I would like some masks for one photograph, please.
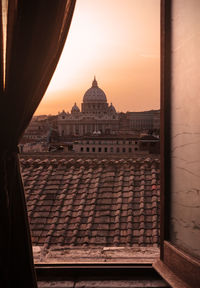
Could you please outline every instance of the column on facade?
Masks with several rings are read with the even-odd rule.
[[[65,125],[65,134],[68,135],[69,135],[69,125]]]
[[[70,124],[70,134],[73,134],[73,126],[74,125]]]
[[[59,132],[59,136],[62,136],[62,126],[60,124],[58,127]]]
[[[79,131],[80,135],[83,135],[83,124],[79,124]]]

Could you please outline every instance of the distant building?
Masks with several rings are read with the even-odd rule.
[[[57,118],[59,136],[63,138],[67,136],[79,136],[102,135],[114,135],[126,133],[133,134],[137,131],[152,130],[160,128],[160,123],[159,118],[160,112],[159,110],[155,110],[140,112],[132,112],[122,113],[116,112],[116,110],[112,103],[109,105],[107,102],[107,98],[103,90],[99,88],[96,79],[94,78],[92,85],[86,92],[83,97],[83,101],[81,105],[81,111],[75,102],[71,110],[71,113],[63,111],[58,114],[58,120]]]
[[[85,137],[79,138],[78,140],[73,142],[73,150],[75,153],[88,154],[122,154],[126,155],[127,154],[131,155],[144,154],[158,154],[159,150],[160,140],[152,135],[135,138],[137,137],[126,136],[124,135],[115,136],[109,135],[111,136]]]
[[[158,110],[149,110],[151,111],[135,112],[128,112],[127,111],[126,116],[129,121],[130,129],[133,130],[139,131],[144,130],[151,130],[160,129],[160,111]]]
[[[139,151],[139,142],[137,138],[127,137],[114,137],[116,136],[110,137],[104,137],[98,136],[100,137],[89,137],[86,139],[84,138],[74,142],[73,148],[75,153],[88,153],[92,154],[96,153],[101,154],[105,153],[106,154],[116,154],[123,153],[121,154],[127,153],[136,154],[141,151]]]
[[[115,134],[119,129],[119,116],[116,112],[115,108],[112,104],[108,105],[106,96],[103,90],[99,88],[95,77],[92,83],[92,87],[86,91],[83,98],[83,102],[81,106],[81,111],[75,103],[71,110],[71,113],[67,113],[64,111],[58,114],[58,130],[60,136],[75,135],[79,136],[97,134]]]
[[[63,111],[54,116],[48,116],[42,115],[33,117],[20,142],[20,149],[21,153],[38,152],[53,152],[58,151],[66,153],[96,154],[108,153],[115,154],[132,154],[159,153],[159,142],[160,114],[160,110],[154,110],[139,112],[117,112],[112,103],[108,104],[106,96],[104,92],[98,85],[95,76],[91,87],[85,92],[81,106],[81,111],[75,102],[71,110],[71,113]],[[149,133],[150,138],[140,138]]]
[[[48,116],[43,115],[41,116],[33,116],[33,117],[27,128],[24,133],[23,137],[20,142],[22,144],[30,143],[35,142],[50,142],[56,140],[58,135],[57,130],[57,116]]]

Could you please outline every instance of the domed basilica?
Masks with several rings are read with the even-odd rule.
[[[74,136],[95,135],[106,134],[115,134],[119,129],[119,116],[111,102],[110,106],[107,102],[107,98],[103,90],[97,86],[98,84],[94,76],[91,88],[86,91],[83,97],[83,101],[81,105],[81,111],[75,102],[74,106],[71,108],[71,113],[63,111],[58,114],[58,128],[60,136],[65,136],[69,135]]]

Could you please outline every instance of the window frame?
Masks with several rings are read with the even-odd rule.
[[[119,263],[89,263],[79,264],[81,263],[63,264],[52,263],[50,264],[35,264],[35,269],[38,281],[65,281],[70,280],[74,281],[89,280],[139,280],[161,280],[162,278],[156,271],[153,267],[151,263],[142,263],[138,264],[130,263],[123,264]]]
[[[170,191],[170,153],[171,149],[170,134],[170,122],[171,116],[170,112],[171,104],[169,94],[170,96],[171,85],[170,87],[171,67],[170,53],[171,45],[171,25],[170,21],[171,13],[171,0],[161,0],[161,21],[160,25],[161,29],[161,50],[160,73],[160,81],[161,87],[160,91],[161,95],[160,100],[160,151],[161,186],[160,201],[161,205],[160,218],[160,259],[163,260],[164,254],[164,240],[169,240],[169,232],[170,198],[170,193],[166,193]],[[165,181],[166,178],[169,181]]]
[[[160,77],[161,83],[160,118],[160,150],[161,160],[160,164],[161,174],[161,189],[160,200],[161,204],[160,215],[160,259],[152,265],[160,275],[174,288],[182,288],[197,287],[196,282],[200,283],[200,276],[199,272],[200,268],[200,263],[195,259],[173,245],[170,241],[170,228],[171,190],[171,133],[171,66],[172,29],[171,25],[172,17],[172,0],[161,0],[161,57],[161,62],[160,60],[161,68]]]

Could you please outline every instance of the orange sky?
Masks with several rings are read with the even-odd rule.
[[[56,114],[64,109],[66,111],[70,111],[75,101],[80,106],[85,91],[90,88],[95,74],[100,87],[106,93],[108,102],[112,102],[117,111],[139,111],[151,109],[159,109],[160,85],[159,81],[160,73],[160,0],[77,0],[74,15],[66,43],[58,65],[51,82],[42,101],[35,114]]]

